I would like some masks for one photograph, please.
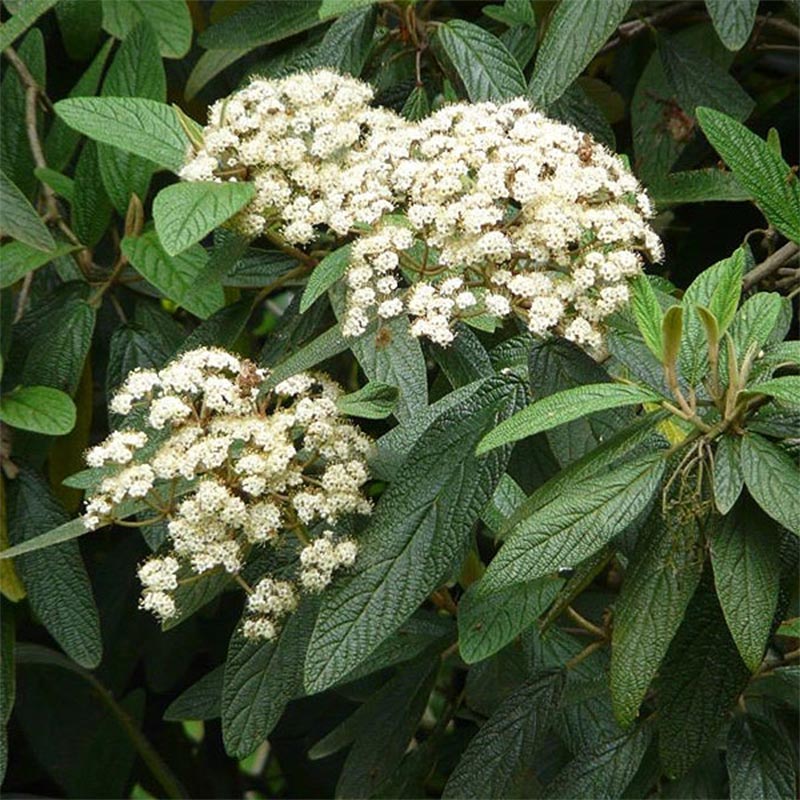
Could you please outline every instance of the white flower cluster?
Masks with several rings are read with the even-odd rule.
[[[324,375],[302,373],[279,383],[270,392],[261,391],[268,372],[223,350],[202,348],[185,353],[160,371],[136,370],[130,374],[110,405],[117,414],[138,413],[150,430],[119,430],[86,454],[88,465],[110,469],[87,501],[84,523],[90,530],[124,515],[119,504],[140,499],[167,523],[169,553],[148,559],[138,570],[143,587],[141,606],[164,620],[178,613],[174,597],[180,579],[222,568],[232,574],[240,573],[253,546],[276,543],[282,532],[294,532],[302,543],[298,587],[264,578],[249,597],[247,635],[274,637],[282,615],[294,609],[298,590],[318,591],[331,581],[336,568],[353,565],[358,547],[349,539],[336,540],[330,529],[313,539],[308,527],[321,522],[332,524],[345,514],[371,512],[371,504],[362,491],[368,479],[366,457],[373,443],[339,413],[336,401],[342,390]]]
[[[642,270],[642,256],[660,261],[663,247],[647,221],[654,215],[649,199],[619,157],[572,126],[550,120],[521,98],[506,103],[452,104],[413,124],[386,110],[369,108],[372,90],[361,82],[323,69],[276,80],[258,80],[212,107],[202,152],[195,153],[181,174],[186,180],[246,180],[254,182],[258,195],[234,223],[251,236],[271,228],[293,244],[308,244],[324,232],[356,237],[346,278],[348,293],[343,330],[348,337],[362,334],[371,319],[410,314],[413,334],[446,346],[454,337],[454,322],[484,315],[500,319],[516,314],[536,336],[556,332],[590,348],[601,344],[604,319],[629,301],[628,282]]]

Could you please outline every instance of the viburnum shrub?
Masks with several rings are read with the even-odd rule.
[[[793,798],[797,795],[800,645],[800,358],[794,301],[800,288],[800,192],[797,175],[797,14],[789,5],[742,0],[649,3],[612,0],[487,3],[338,0],[254,0],[248,3],[6,1],[3,5],[0,163],[1,365],[0,675],[4,785],[13,794],[79,797]]]

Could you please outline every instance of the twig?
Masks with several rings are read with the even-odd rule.
[[[743,283],[743,289],[746,291],[780,268],[797,253],[800,252],[800,245],[793,242],[789,242],[782,247],[751,270],[744,276]]]
[[[588,632],[604,640],[607,635],[603,629],[595,625],[585,618],[571,606],[567,606],[566,611],[569,616],[582,628]]]
[[[13,325],[21,319],[24,314],[32,284],[34,272],[30,272],[25,275],[19,296],[17,306],[13,320]]]
[[[602,47],[598,54],[602,54],[639,35],[650,29],[655,25],[669,19],[694,5],[690,2],[685,2],[670,6],[642,19],[628,21],[618,26],[617,35]]]
[[[782,18],[770,16],[764,16],[758,15],[756,20],[760,27],[769,27],[788,36],[800,41],[800,29],[792,23]]]

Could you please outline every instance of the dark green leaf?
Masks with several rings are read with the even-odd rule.
[[[800,404],[800,376],[793,375],[791,376],[785,376],[757,383],[749,388],[748,391],[769,395],[777,400],[794,405]]]
[[[146,20],[152,27],[156,34],[161,55],[167,58],[182,58],[190,50],[192,35],[192,19],[185,0],[131,0],[121,3],[116,0],[103,0],[103,28],[117,38],[124,40],[129,34],[142,20]]]
[[[751,495],[768,515],[800,537],[800,504],[794,501],[800,496],[800,471],[794,459],[776,445],[758,434],[750,433],[742,438],[741,453],[741,462],[745,483]]]
[[[24,195],[4,173],[0,170],[0,230],[4,236],[8,236],[39,250],[47,251],[55,249],[55,242],[48,230],[33,207]]]
[[[99,164],[98,145],[92,141],[86,141],[84,145],[77,163],[74,176],[74,188],[71,219],[72,226],[80,242],[90,248],[94,247],[106,233],[112,215],[112,206],[103,184]]]
[[[61,244],[51,251],[44,251],[30,246],[21,242],[12,242],[0,246],[0,258],[3,267],[2,276],[0,280],[0,288],[6,288],[12,285],[29,273],[49,263],[56,258],[70,253],[79,248],[69,244]]]
[[[713,489],[716,506],[720,514],[727,514],[734,505],[740,494],[744,484],[744,477],[742,471],[740,457],[740,440],[732,436],[724,436],[719,439],[714,455],[713,478]]]
[[[346,245],[328,254],[314,268],[309,277],[300,302],[300,312],[303,313],[309,309],[311,305],[339,280],[343,277],[349,264],[351,249],[351,245]]]
[[[780,530],[749,498],[743,498],[721,522],[710,541],[711,557],[717,594],[729,629],[744,662],[752,672],[756,672],[762,662],[778,600],[780,569]]]
[[[739,202],[749,199],[749,195],[738,183],[731,173],[718,169],[698,169],[673,173],[660,179],[649,187],[650,196],[657,206],[715,201],[726,201]]]
[[[560,97],[548,106],[548,116],[574,126],[580,130],[591,134],[599,142],[615,150],[615,135],[601,108],[589,97],[579,82],[573,82],[563,93]]]
[[[551,725],[560,704],[564,683],[563,673],[548,673],[523,685],[507,697],[480,729],[463,754],[447,782],[442,796],[446,798],[494,798],[507,797],[520,771],[528,768]]]
[[[655,357],[660,361],[663,356],[663,344],[662,331],[663,313],[652,285],[645,275],[641,275],[636,278],[632,286],[631,304],[638,328],[645,342]]]
[[[415,86],[406,100],[401,111],[401,115],[406,119],[412,122],[415,122],[426,117],[430,112],[430,103],[424,86]]]
[[[350,11],[333,22],[316,51],[314,58],[314,67],[329,67],[341,73],[358,77],[362,72],[372,44],[377,14],[373,7]]]
[[[398,395],[397,388],[383,384],[371,382],[355,392],[342,396],[336,400],[338,409],[343,413],[348,415],[370,419],[383,419],[391,414],[396,406]]]
[[[737,2],[728,2],[724,0],[706,0],[706,6],[710,15],[716,31],[722,41],[728,49],[734,51],[739,50],[746,44],[754,25],[759,0],[737,0]]]
[[[35,23],[38,18],[44,14],[56,4],[57,0],[26,0],[11,17],[0,26],[0,52],[8,47],[28,28]]]
[[[501,101],[525,95],[526,90],[524,77],[517,62],[499,39],[485,29],[464,20],[453,19],[437,28],[436,36],[462,81],[470,101],[477,102],[489,100]]]
[[[423,599],[456,569],[465,555],[471,529],[503,473],[510,449],[501,450],[482,461],[473,456],[475,443],[487,426],[510,413],[520,401],[521,387],[515,382],[492,377],[463,402],[441,415],[415,444],[396,477],[383,496],[360,540],[359,558],[355,574],[342,580],[325,594],[309,650],[305,669],[307,690],[315,692],[331,685],[369,656],[416,609]]]
[[[30,553],[17,559],[16,564],[26,588],[31,607],[53,637],[70,657],[86,668],[94,668],[99,664],[102,653],[99,619],[90,583],[76,542],[66,542],[43,553]],[[9,488],[10,518],[14,522],[10,529],[12,543],[17,544],[35,539],[43,532],[60,525],[67,519],[67,515],[52,495],[45,481],[33,472],[23,470]]]
[[[165,721],[202,720],[214,719],[221,716],[221,700],[223,685],[224,667],[220,666],[205,675],[178,696],[167,708],[163,717]]]
[[[538,105],[547,106],[558,98],[584,69],[623,19],[630,5],[631,0],[608,0],[600,4],[592,0],[562,0],[554,12],[539,50],[529,88],[530,97]]]

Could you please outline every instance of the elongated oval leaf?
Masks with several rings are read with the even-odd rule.
[[[13,241],[0,246],[0,264],[2,264],[2,271],[0,275],[0,288],[7,288],[29,273],[49,263],[55,259],[81,248],[71,244],[60,244],[52,250],[42,250],[31,246],[20,241]]]
[[[525,582],[574,565],[596,552],[614,536],[620,533],[646,509],[660,484],[665,468],[665,461],[660,451],[630,461],[609,471],[604,471],[565,487],[549,501],[527,516],[517,515],[504,544],[491,563],[480,584],[481,593],[492,593],[514,584]],[[546,485],[538,491],[545,493],[549,489]]]
[[[797,177],[786,162],[768,146],[766,142],[731,117],[709,108],[697,108],[697,117],[708,140],[726,162],[741,185],[749,191],[769,222],[790,239],[800,242],[800,190]]]
[[[706,6],[710,15],[716,31],[724,45],[730,50],[735,51],[740,49],[746,44],[754,25],[759,0],[737,0],[733,3],[726,0],[706,0]]]
[[[300,302],[300,312],[303,313],[336,282],[343,277],[348,266],[351,252],[351,245],[346,245],[328,254],[314,268],[309,277]]]
[[[470,100],[476,102],[489,100],[501,101],[525,95],[526,90],[525,81],[520,67],[501,41],[485,29],[464,20],[451,20],[438,28],[436,36],[463,82]]]
[[[96,141],[111,145],[149,160],[163,168],[177,173],[183,165],[189,143],[173,109],[166,104],[142,98],[112,97],[87,97],[63,99],[54,105],[57,115],[71,127]]]
[[[241,182],[181,182],[163,189],[157,196],[153,204],[153,217],[160,242],[168,255],[175,256],[202,239],[215,228],[228,220],[253,198],[254,184]]]
[[[476,451],[479,455],[499,446],[519,440],[584,416],[593,412],[650,402],[658,402],[663,398],[652,390],[625,384],[596,384],[589,386],[580,386],[551,395],[526,407],[502,423],[483,438]]]
[[[745,483],[751,495],[768,515],[783,525],[795,534],[800,536],[800,503],[795,502],[800,495],[800,470],[793,459],[776,445],[758,434],[751,433],[743,437],[741,448],[741,460]]]
[[[511,412],[521,399],[520,383],[492,377],[467,399],[440,416],[417,441],[392,484],[384,494],[361,540],[355,574],[342,580],[325,593],[307,657],[304,680],[309,691],[319,691],[331,685],[364,660],[413,613],[425,597],[459,565],[467,549],[470,531],[503,473],[510,449],[499,450],[485,461],[473,457],[475,443],[487,427]]]
[[[593,0],[562,0],[554,12],[538,54],[529,88],[530,97],[539,105],[546,106],[558,99],[567,88],[584,69],[622,20],[631,4],[631,0],[607,0],[600,2]]]
[[[56,245],[50,233],[31,204],[19,188],[0,170],[0,230],[3,235],[11,237],[36,249],[46,251],[54,249]]]
[[[0,396],[0,420],[13,427],[49,435],[63,435],[70,432],[75,425],[76,413],[75,404],[67,394],[57,389],[44,386],[29,386],[20,388]]]
[[[741,467],[740,450],[740,440],[731,436],[722,436],[719,441],[714,455],[713,474],[713,489],[715,501],[718,511],[722,514],[728,513],[740,495],[744,484],[744,478]]]
[[[761,382],[752,386],[747,390],[756,393],[769,395],[780,401],[784,401],[793,405],[800,405],[800,376],[793,375],[791,376],[785,376]]]

